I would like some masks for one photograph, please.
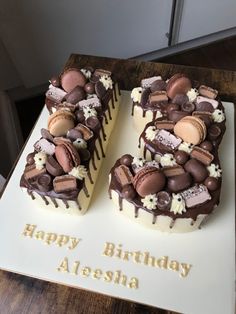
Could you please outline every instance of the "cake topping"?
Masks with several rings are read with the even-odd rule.
[[[131,99],[135,102],[140,103],[141,99],[142,91],[143,90],[142,87],[137,87],[133,89],[131,93]]]
[[[133,165],[138,168],[143,167],[145,163],[145,160],[143,158],[139,157],[134,157],[133,160],[132,165]]]
[[[168,167],[164,167],[163,172],[167,178],[170,177],[180,175],[184,173],[185,173],[185,172],[182,166],[178,165],[173,165],[175,166]]]
[[[63,174],[63,170],[62,168],[53,156],[49,156],[47,159],[46,164],[46,169],[48,172],[50,174],[54,176],[59,176]]]
[[[82,87],[78,86],[76,86],[72,91],[67,94],[64,98],[66,101],[67,102],[71,104],[75,104],[74,105],[78,102],[84,99],[85,99],[86,95],[84,89]]]
[[[207,190],[213,191],[217,190],[219,187],[219,182],[217,178],[213,177],[209,176],[211,177],[206,178],[205,182],[204,180],[204,185],[209,189]]]
[[[218,109],[215,109],[213,113],[212,112],[212,117],[214,122],[220,123],[225,120],[225,116],[222,110]]]
[[[210,87],[203,85],[202,84],[199,88],[199,94],[205,97],[207,97],[211,99],[215,99],[217,97],[218,93],[218,91],[214,89],[213,89]]]
[[[81,71],[87,79],[91,79],[90,78],[92,74],[90,70],[85,68],[84,68],[82,69],[81,70]]]
[[[66,96],[66,92],[59,88],[52,85],[50,85],[48,91],[46,93],[46,97],[53,101],[57,103],[60,103],[65,96]]]
[[[58,193],[62,193],[72,191],[77,189],[77,182],[75,177],[71,175],[64,175],[62,176],[58,176],[54,178],[53,183],[53,187],[55,192]]]
[[[97,116],[97,111],[93,108],[88,107],[84,107],[83,110],[84,115],[85,119],[89,119],[87,118],[91,117]]]
[[[156,91],[165,91],[166,89],[167,84],[166,83],[165,81],[161,79],[156,79],[158,80],[153,81],[150,87],[150,89],[152,93]]]
[[[147,128],[145,132],[146,139],[150,141],[153,141],[155,138],[159,130],[157,130],[155,126],[151,126]]]
[[[208,101],[204,101],[196,103],[196,110],[202,112],[208,112],[212,113],[214,110],[214,108],[212,104]]]
[[[196,88],[191,88],[187,93],[188,98],[190,102],[196,101],[195,100],[197,97],[199,93],[198,92]]]
[[[213,150],[213,146],[211,142],[209,141],[205,141],[201,143],[200,146],[202,148],[210,152]]]
[[[198,96],[196,100],[196,105],[198,109],[198,106],[201,102],[210,103],[215,110],[218,107],[219,103],[217,100],[208,98],[207,97],[199,96]]]
[[[162,77],[160,76],[152,76],[154,77],[146,78],[141,80],[141,87],[143,88],[147,88],[151,87],[152,83],[159,80],[162,80]]]
[[[34,162],[34,157],[36,153],[34,152],[29,154],[28,154],[26,158],[26,161],[28,165],[30,165],[34,164],[35,160]]]
[[[124,185],[131,184],[132,182],[133,176],[128,167],[124,165],[121,165],[115,169],[115,175],[117,178],[117,179],[121,185],[122,186],[126,186]]]
[[[182,104],[181,107],[182,111],[186,112],[191,114],[195,109],[195,105],[193,103],[189,102]]]
[[[37,169],[35,164],[30,164],[32,165],[26,165],[24,172],[24,178],[27,180],[33,179],[45,173],[46,173],[46,168],[44,167],[40,169]]]
[[[205,185],[201,184],[200,185],[196,185],[186,190],[181,193],[185,201],[187,207],[190,208],[203,203],[204,203],[212,198],[211,197]]]
[[[183,173],[178,175],[177,175],[169,177],[168,180],[167,184],[168,188],[171,192],[179,192],[184,190],[190,187],[192,183],[192,178],[190,174],[186,172]]]
[[[167,84],[167,93],[169,98],[172,99],[178,94],[186,94],[190,89],[191,91],[192,85],[190,79],[183,74],[179,73],[177,74],[176,74],[170,78]]]
[[[170,209],[171,201],[171,197],[169,193],[165,191],[161,191],[157,193],[157,208],[160,210],[168,210]]]
[[[100,80],[101,84],[102,83],[106,90],[114,88],[113,87],[113,82],[110,76],[106,75],[102,75],[104,76],[101,76],[99,80]]]
[[[87,147],[87,143],[84,139],[80,138],[77,138],[74,142],[73,140],[73,144],[76,149],[86,149]]]
[[[161,155],[160,162],[162,167],[167,167],[176,165],[176,161],[173,154],[166,153],[166,155],[165,153],[162,157]]]
[[[39,152],[35,154],[34,157],[34,158],[36,169],[40,170],[43,169],[46,163],[47,159],[47,154],[44,152]]]
[[[129,154],[127,154],[123,155],[120,159],[120,163],[127,166],[131,166],[131,165],[133,161],[133,157]]]
[[[95,84],[91,82],[88,82],[84,87],[85,92],[90,95],[94,95],[95,91]]]
[[[209,127],[208,132],[208,136],[210,140],[215,140],[220,136],[221,132],[221,128],[216,124],[213,124]]]
[[[95,95],[94,97],[90,97],[89,99],[79,101],[78,106],[83,109],[84,108],[101,108],[101,103],[98,97]]]
[[[203,148],[196,146],[195,146],[190,155],[191,157],[196,159],[202,163],[207,166],[209,166],[212,161],[213,161],[214,157],[209,151],[203,149]]]
[[[84,74],[78,69],[74,68],[73,68],[66,70],[61,76],[61,84],[64,90],[68,93],[72,91],[76,86],[84,87],[84,86],[86,83],[86,78]]]
[[[174,128],[175,123],[173,121],[163,120],[156,120],[154,123],[157,129],[164,129],[170,131],[172,131]]]
[[[122,188],[122,192],[121,192],[123,197],[128,200],[133,200],[135,198],[136,194],[136,192],[133,186],[131,185],[126,185]]]
[[[37,186],[40,191],[46,192],[51,190],[52,188],[52,179],[50,175],[46,173],[43,174],[37,177],[36,182]]]
[[[208,175],[208,172],[206,167],[202,163],[195,159],[190,159],[189,162],[188,160],[184,166],[184,169],[191,174],[191,175],[196,183],[199,183],[204,181]]]
[[[86,126],[80,123],[74,128],[81,132],[82,135],[84,140],[87,141],[93,137],[93,131],[91,130]]]
[[[48,129],[50,133],[54,136],[65,136],[68,130],[73,128],[75,124],[75,118],[74,114],[68,111],[64,110],[59,110],[49,116],[48,121]]]
[[[52,85],[56,87],[60,87],[60,78],[57,76],[53,76],[49,81]]]
[[[63,168],[64,172],[69,173],[72,169],[73,167],[77,167],[80,163],[80,158],[78,153],[76,149],[73,145],[72,143],[66,143],[56,146],[55,153],[56,158],[58,162],[61,166]]]
[[[157,208],[157,198],[156,194],[148,194],[150,195],[146,195],[143,199],[142,197],[141,201],[143,204],[143,206],[150,210],[153,210]]]
[[[176,94],[174,98],[172,100],[173,104],[177,104],[177,105],[181,106],[187,103],[188,101],[189,103],[189,99],[187,95],[185,94]]]
[[[209,172],[209,176],[216,178],[217,178],[221,177],[222,173],[222,171],[219,166],[220,165],[217,165],[213,163],[211,163],[210,166],[207,167],[207,169]]]
[[[189,157],[189,155],[186,151],[182,150],[179,150],[175,152],[174,156],[176,160],[176,161],[179,165],[183,165],[184,164],[188,161]]]
[[[170,211],[174,213],[175,214],[181,214],[185,212],[186,212],[185,203],[184,199],[183,198],[180,193],[177,194],[173,193],[172,195],[172,199]]]
[[[149,101],[152,106],[155,106],[156,104],[163,103],[167,103],[168,101],[167,93],[164,91],[156,91],[152,93],[149,96]]]
[[[68,173],[71,175],[80,180],[83,180],[87,175],[87,170],[85,166],[83,165],[79,165],[79,166],[72,168],[72,170]]]
[[[157,133],[156,140],[163,145],[167,147],[172,149],[176,149],[180,144],[181,143],[181,139],[176,137],[176,136],[167,131],[162,129]]]

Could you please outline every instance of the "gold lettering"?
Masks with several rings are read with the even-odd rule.
[[[39,240],[43,240],[45,235],[45,232],[43,231],[37,231],[35,235],[35,239]]]
[[[56,241],[57,238],[57,234],[55,233],[46,233],[45,237],[45,241],[44,242],[49,245]]]
[[[179,271],[179,263],[178,262],[173,260],[172,262],[171,260],[168,266],[168,268],[175,271]]]
[[[134,289],[138,289],[139,287],[139,282],[137,278],[136,277],[132,277],[130,280],[130,282],[128,284],[128,288]]]
[[[155,260],[157,260],[152,256],[150,256],[149,252],[144,252],[144,264],[146,265],[153,266],[154,268],[155,264]]]
[[[182,277],[186,277],[188,274],[192,266],[191,264],[180,263],[181,269],[182,267],[180,275]]]
[[[168,257],[169,256],[165,256],[161,257],[162,258],[156,260],[156,267],[158,267],[162,268],[167,269]]]
[[[101,269],[95,269],[93,272],[92,278],[93,277],[95,279],[101,279],[102,273],[103,273]]]
[[[80,274],[84,277],[88,277],[89,276],[91,272],[91,268],[89,267],[84,267],[83,269],[82,267]]]
[[[70,244],[68,248],[71,250],[72,250],[77,246],[81,239],[73,237],[70,237],[71,244]]]
[[[69,258],[65,257],[57,269],[57,271],[63,272],[67,272],[68,274],[69,270],[68,263],[68,259]]]
[[[126,251],[124,253],[123,260],[128,261],[129,261],[129,256],[132,256],[134,254],[132,252]]]
[[[107,271],[105,272],[104,281],[109,282],[111,282],[113,278],[113,272],[111,271]]]
[[[60,247],[68,243],[69,239],[69,236],[65,235],[59,235],[57,239],[56,244]]]
[[[37,226],[38,225],[26,224],[25,228],[22,234],[22,235],[30,237],[32,237],[35,230]]]
[[[80,265],[80,262],[79,261],[75,261],[73,264],[72,270],[71,273],[75,275],[78,275],[78,269]]]
[[[103,255],[110,257],[112,257],[114,255],[114,251],[115,245],[112,243],[106,242],[105,245],[104,252],[103,250]]]
[[[116,249],[116,253],[115,257],[121,258],[122,252],[122,244],[119,244],[118,247],[120,247]]]
[[[137,263],[141,263],[140,256],[144,255],[139,251],[135,251],[137,252],[134,252],[134,261]]]
[[[115,274],[114,277],[115,275],[114,279],[114,283],[119,284],[121,275],[121,271],[115,271]]]
[[[127,276],[126,275],[122,275],[121,278],[120,283],[121,285],[126,286],[127,280]]]

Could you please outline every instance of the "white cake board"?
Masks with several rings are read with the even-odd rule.
[[[115,210],[112,202],[108,197],[108,173],[117,158],[126,153],[137,154],[138,135],[132,127],[131,106],[129,98],[130,93],[124,92],[117,124],[109,145],[106,159],[101,170],[89,211],[85,216],[70,216],[62,214],[55,214],[42,208],[21,192],[19,182],[24,167],[27,154],[32,151],[33,145],[40,136],[40,129],[46,126],[48,113],[45,107],[9,182],[0,202],[0,268],[29,276],[97,292],[157,307],[187,313],[206,314],[213,313],[234,313],[234,280],[235,274],[234,267],[235,235],[234,154],[234,111],[232,103],[224,103],[227,117],[227,129],[221,146],[220,153],[223,171],[223,182],[221,203],[204,228],[195,232],[184,234],[167,234],[147,229],[129,220]],[[148,252],[157,258],[167,255],[169,260],[175,260],[181,263],[188,263],[192,265],[188,275],[184,278],[180,277],[177,271],[152,267],[102,255],[105,242],[111,242],[117,245],[122,244],[124,250]],[[134,277],[138,278],[139,284],[138,289],[132,289],[110,282],[68,273],[58,272],[57,269],[64,257],[68,258],[70,269],[72,264],[75,260],[80,261],[81,267],[86,266],[104,271],[114,271],[119,270],[129,278]],[[59,247],[54,244],[48,245],[39,240],[21,235],[27,223],[37,225],[37,230],[72,236],[82,239],[74,250],[70,250],[66,247]]]

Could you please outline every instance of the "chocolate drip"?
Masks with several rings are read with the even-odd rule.
[[[104,113],[105,124],[108,124],[108,120],[105,112]]]
[[[27,188],[27,192],[28,194],[31,198],[33,201],[35,198],[35,197],[32,192],[33,191],[29,191]]]
[[[94,181],[92,179],[91,172],[89,168],[87,174],[91,184],[94,184]]]
[[[114,91],[114,95],[116,103],[118,99],[117,100],[116,86],[117,85],[114,85],[114,90],[113,88]],[[113,105],[114,106],[114,101],[112,101]],[[112,108],[114,109],[114,107]],[[113,100],[113,97],[112,98]]]
[[[118,94],[121,95],[121,93],[120,88],[118,82],[117,84],[118,90]]]
[[[146,110],[143,109],[142,117],[144,118],[146,115]]]
[[[153,111],[152,113],[153,113],[152,121],[154,121],[156,119],[157,111]]]
[[[169,228],[172,229],[175,223],[175,219],[172,219],[170,223]]]
[[[112,119],[111,112],[109,104],[108,105],[107,109],[108,111],[108,116],[111,121]]]
[[[195,221],[196,220],[192,219],[190,224],[191,224],[192,227],[195,223]]]
[[[97,168],[95,164],[95,162],[94,153],[91,157],[92,163],[92,167],[93,165],[94,170],[97,170]]]
[[[45,196],[41,195],[40,195],[43,200],[45,203],[45,205],[49,205],[49,203]]]
[[[115,109],[115,104],[113,94],[111,100],[112,105],[112,109]],[[115,101],[117,101],[116,94],[115,92]]]
[[[134,109],[135,103],[133,101],[131,114],[133,117],[134,113]]]
[[[55,207],[58,208],[58,202],[57,204],[56,199],[51,197],[52,198],[50,198]]]
[[[119,194],[119,210],[122,211],[123,209],[122,198]]]
[[[109,197],[109,199],[112,199],[112,195],[110,187],[108,191]]]
[[[135,206],[135,218],[139,217],[138,216],[139,208],[138,206]]]
[[[157,218],[157,216],[154,212],[153,215],[152,224],[156,224]]]
[[[97,159],[100,160],[100,158],[98,150],[96,146],[95,145],[95,149],[94,149]]]
[[[103,148],[102,141],[100,136],[99,134],[98,138],[101,150],[102,154],[103,159],[105,156],[105,154]]]
[[[62,200],[68,210],[69,207],[69,205],[67,201],[68,200],[63,199]]]
[[[102,123],[101,125],[101,129],[104,142],[105,140],[106,142],[106,136],[105,131]],[[96,145],[95,148],[96,150]],[[99,159],[99,158],[98,157],[98,159]]]
[[[83,190],[87,198],[90,197],[89,192],[88,194],[88,190],[85,184],[85,181],[83,185]]]

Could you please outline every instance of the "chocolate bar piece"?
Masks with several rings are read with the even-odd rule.
[[[40,151],[44,152],[49,155],[53,155],[55,152],[55,146],[54,144],[49,142],[47,139],[43,138],[42,138],[34,144],[34,147],[37,152],[41,152]]]
[[[149,88],[153,82],[157,80],[161,80],[161,77],[159,76],[152,76],[154,77],[146,78],[141,80],[141,87],[144,88]]]
[[[205,97],[207,97],[211,99],[215,99],[217,97],[218,93],[218,91],[210,87],[203,85],[202,84],[199,88],[199,94]]]
[[[58,176],[54,178],[53,182],[53,186],[56,193],[61,193],[69,191],[72,191],[77,189],[77,184],[76,179],[74,176],[70,175],[61,175],[63,176]]]
[[[76,129],[82,133],[83,137],[84,140],[86,141],[92,138],[93,136],[93,131],[89,129],[89,128],[84,125],[79,123],[75,128]]]
[[[169,132],[163,129],[159,131],[156,136],[156,140],[163,145],[172,149],[176,149],[180,144],[183,141],[179,138],[178,138]]]
[[[149,100],[152,105],[158,104],[161,103],[168,103],[168,97],[166,92],[164,91],[157,91],[155,92],[150,94],[149,96]]]
[[[57,103],[60,103],[65,96],[66,94],[66,92],[59,88],[52,85],[51,85],[49,89],[46,93],[46,97],[53,101]]]
[[[75,111],[76,107],[76,106],[72,104],[67,102],[64,102],[57,105],[57,110],[67,110],[73,112]]]
[[[98,97],[93,97],[88,99],[80,101],[79,101],[78,105],[81,109],[85,107],[100,108],[101,106],[101,105],[100,101]]]
[[[96,69],[94,73],[95,76],[97,76],[101,77],[105,75],[111,76],[112,73],[109,71],[102,69]]]
[[[204,165],[209,166],[212,161],[213,161],[214,157],[210,152],[200,147],[196,146],[195,146],[190,154],[191,157],[196,159],[204,164]]]
[[[185,171],[182,166],[178,165],[170,167],[164,167],[163,171],[166,177],[168,177],[180,175],[184,173],[185,173]]]
[[[205,185],[201,184],[200,185],[196,185],[186,190],[181,193],[185,201],[186,206],[189,208],[202,204],[207,201],[211,199],[211,196],[208,191]]]
[[[173,130],[175,125],[174,121],[164,120],[160,121],[158,120],[156,121],[155,121],[154,125],[155,125],[157,129],[160,129],[171,130],[169,131]]]
[[[45,167],[41,169],[42,170],[37,169],[35,164],[31,164],[33,165],[27,165],[25,168],[24,172],[24,176],[26,180],[32,179],[38,177],[38,176],[43,174],[46,173],[46,169]]]
[[[132,180],[133,176],[128,167],[124,165],[121,165],[115,169],[115,173],[116,177],[122,186],[133,183],[132,182]]]

